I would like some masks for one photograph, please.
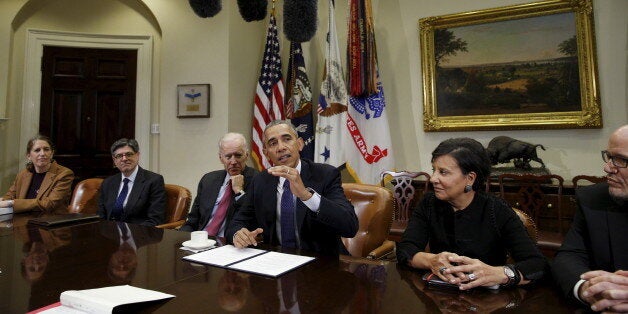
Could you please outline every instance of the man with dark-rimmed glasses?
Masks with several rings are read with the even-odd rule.
[[[98,207],[98,215],[105,219],[152,226],[164,223],[166,196],[163,177],[156,173],[144,169],[139,166],[140,153],[138,141],[131,139],[121,138],[111,145],[111,152],[113,163],[120,173],[107,178],[102,182]]]
[[[554,260],[553,271],[554,278],[569,298],[575,298],[595,311],[614,312],[628,312],[628,242],[626,236],[628,229],[628,125],[624,125],[613,132],[609,139],[607,149],[602,152],[607,182],[581,188],[576,191],[578,206],[572,225]]]

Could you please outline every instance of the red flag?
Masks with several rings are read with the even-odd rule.
[[[260,76],[257,83],[254,105],[254,111],[252,125],[252,156],[257,168],[257,169],[262,170],[272,166],[263,153],[263,131],[267,124],[277,119],[285,119],[283,101],[284,103],[284,88],[281,69],[280,49],[275,15],[273,10],[271,13],[267,32],[266,41]]]

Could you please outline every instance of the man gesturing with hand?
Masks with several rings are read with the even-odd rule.
[[[238,248],[257,245],[260,236],[264,242],[288,248],[302,249],[328,255],[338,255],[342,247],[340,237],[354,237],[358,228],[358,221],[352,205],[345,196],[341,185],[340,172],[334,167],[300,158],[300,152],[304,145],[303,139],[299,138],[295,129],[288,120],[277,120],[270,123],[264,131],[263,151],[274,166],[260,173],[253,179],[252,193],[247,194],[242,207],[236,213],[227,231],[226,238]]]

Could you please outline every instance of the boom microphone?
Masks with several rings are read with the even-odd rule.
[[[284,0],[283,17],[284,33],[287,39],[293,42],[307,42],[315,35],[317,27],[317,0]]]
[[[221,0],[189,0],[189,3],[193,10],[199,17],[203,18],[207,18],[212,17],[219,13],[222,8]]]
[[[268,0],[237,0],[238,8],[239,6],[239,11],[244,20],[247,22],[263,20],[266,16],[267,12]]]

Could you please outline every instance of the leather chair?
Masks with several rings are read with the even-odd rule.
[[[393,200],[392,193],[388,190],[379,186],[354,183],[343,183],[343,189],[346,197],[353,205],[359,221],[359,228],[356,234],[353,238],[342,238],[343,243],[351,255],[355,257],[365,257],[368,259],[375,259],[392,258],[394,254],[395,243],[391,241],[387,240],[391,222],[393,209]]]
[[[516,208],[512,208],[522,222],[524,226],[525,227],[529,237],[532,239],[535,244],[538,243],[538,230],[536,225],[533,219],[528,215],[522,211]]]
[[[580,186],[579,181],[585,181],[589,183],[587,184],[594,184],[604,182],[606,181],[606,177],[604,175],[603,177],[586,175],[578,175],[572,178],[572,182],[574,190],[578,188]]]
[[[72,198],[68,208],[68,213],[97,213],[98,205],[98,200],[100,192],[100,188],[103,180],[102,178],[89,178],[79,182],[74,189]]]
[[[395,201],[395,205],[392,223],[389,237],[391,240],[400,241],[403,234],[406,228],[413,209],[417,202],[422,197],[424,192],[429,190],[430,186],[429,182],[430,178],[430,174],[423,172],[414,172],[402,171],[398,172],[390,171],[382,171],[381,176],[380,185],[392,191]],[[412,183],[415,179],[424,177],[423,190],[416,190]]]
[[[500,195],[509,202],[511,206],[519,209],[531,217],[538,224],[543,220],[549,222],[545,228],[539,228],[537,233],[538,237],[538,247],[548,256],[552,257],[561,245],[564,239],[562,209],[562,203],[563,177],[556,175],[527,175],[503,174],[499,176]],[[553,180],[557,187],[557,192],[555,197],[551,197],[544,192],[542,185],[552,183]],[[513,189],[517,192],[514,200],[506,196],[506,189]],[[555,215],[549,215],[548,212],[555,212]]]
[[[170,184],[165,184],[165,188],[167,196],[165,219],[165,223],[155,227],[159,228],[174,229],[181,227],[185,223],[191,203],[191,192],[186,188],[178,185]]]

